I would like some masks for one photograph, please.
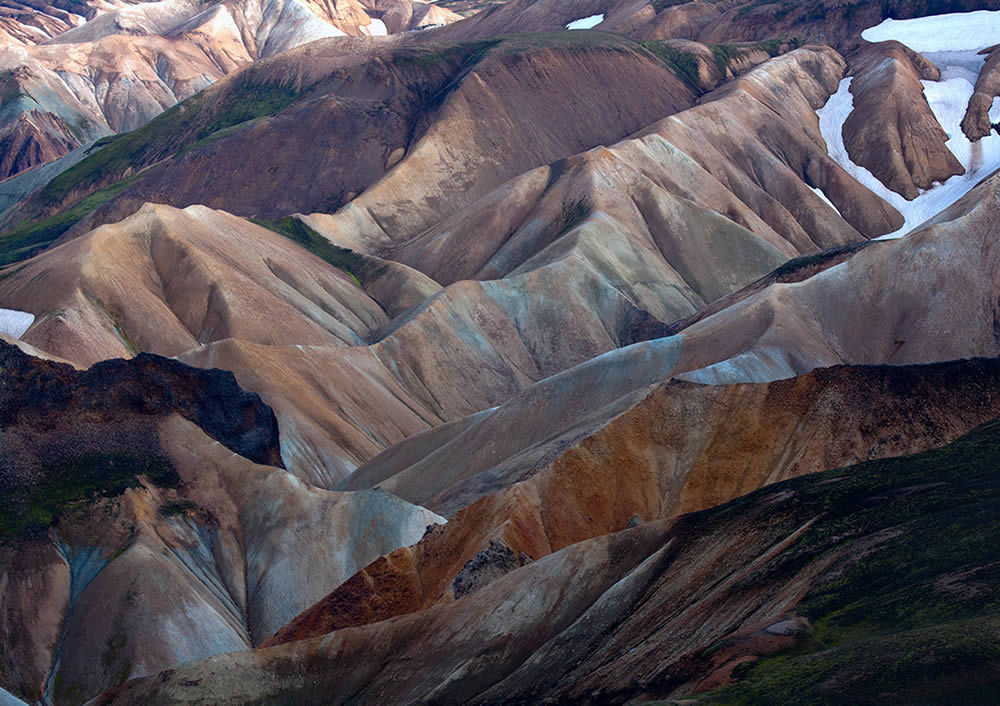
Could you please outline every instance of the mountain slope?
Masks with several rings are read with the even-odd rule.
[[[4,378],[0,400],[3,417],[3,513],[0,519],[0,560],[3,574],[2,659],[5,682],[31,702],[45,696],[59,703],[80,703],[111,685],[191,659],[255,645],[376,556],[418,539],[438,516],[381,492],[333,493],[307,487],[284,470],[258,462],[280,463],[277,426],[273,415],[257,396],[241,392],[230,373],[198,370],[149,354],[132,361],[109,361],[79,373],[67,365],[42,362],[3,343]]]
[[[748,675],[746,684],[707,698],[708,702],[749,702],[761,698],[830,700],[845,694],[856,702],[907,702],[922,694],[963,699],[995,687],[995,654],[976,647],[997,620],[991,593],[974,590],[996,562],[995,521],[997,429],[994,423],[938,451],[809,476],[765,489],[720,508],[671,521],[650,524],[578,544],[517,570],[459,601],[400,618],[277,647],[222,656],[181,666],[174,672],[132,682],[103,696],[97,703],[176,703],[198,699],[261,700],[280,696],[304,703],[341,703],[350,699],[462,701],[472,703],[511,703],[542,700],[593,703],[688,696]],[[968,666],[961,680],[952,678],[956,660]],[[884,668],[887,654],[895,654],[893,670]]]

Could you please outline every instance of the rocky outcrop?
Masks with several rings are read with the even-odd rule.
[[[280,463],[275,417],[256,395],[242,391],[228,372],[196,369],[155,355],[100,363],[85,371],[27,356],[12,345],[0,344],[0,438],[0,637],[0,684],[24,700],[76,704],[128,678],[216,653],[252,647],[377,556],[417,540],[439,516],[381,492],[333,493],[308,487],[282,469],[249,460]]]
[[[937,121],[923,93],[922,80],[938,81],[941,73],[930,61],[895,41],[873,44],[857,51],[849,60],[849,72],[854,76],[849,88],[854,98],[854,109],[843,125],[844,142],[852,162],[870,170],[883,184],[911,201],[936,182],[944,182],[951,176],[965,174],[965,169],[947,147],[948,136]]]
[[[228,449],[257,463],[281,467],[277,424],[273,413],[256,394],[241,390],[231,372],[218,370],[200,370],[157,355],[141,354],[133,360],[115,359],[101,362],[81,373],[69,365],[35,358],[4,342],[0,342],[0,365],[5,373],[0,383],[0,424],[6,427],[22,424],[40,428],[47,425],[46,418],[54,414],[64,415],[67,421],[77,416],[98,424],[117,422],[122,416],[161,417],[178,414],[195,424]],[[1,452],[6,473],[23,463],[7,447]]]
[[[987,54],[985,64],[981,70],[977,79],[974,92],[969,101],[966,112],[961,124],[962,130],[971,142],[975,142],[991,134],[993,127],[989,114],[995,97],[1000,96],[1000,50],[996,47],[992,47],[979,53]]]

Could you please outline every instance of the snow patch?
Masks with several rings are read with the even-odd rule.
[[[1,688],[0,689],[0,706],[27,706],[26,702],[19,699],[9,692]]]
[[[936,118],[949,137],[947,146],[966,169],[966,174],[953,177],[922,192],[911,202],[884,185],[868,170],[852,162],[847,153],[842,134],[843,125],[853,109],[853,98],[849,90],[852,77],[842,80],[837,91],[818,112],[820,128],[831,158],[859,182],[898,210],[905,219],[903,227],[881,239],[901,237],[954,203],[984,178],[1000,167],[1000,135],[994,133],[974,144],[967,139],[960,126],[969,99],[973,92],[975,79],[985,60],[967,52],[949,52],[936,57],[943,74],[941,82],[923,81],[925,95]],[[1000,122],[1000,99],[995,99],[990,112],[991,121]],[[970,70],[970,58],[977,59],[975,74]]]
[[[839,210],[826,195],[822,190],[816,187],[813,187],[813,191],[828,205],[839,215],[842,215]]]
[[[381,19],[372,19],[369,25],[359,27],[360,31],[365,35],[370,36],[387,36],[388,34],[387,27]]]
[[[953,51],[977,51],[996,44],[1000,31],[1000,11],[981,10],[972,12],[944,14],[905,20],[887,19],[877,26],[864,30],[861,34],[862,38],[871,42],[897,40],[919,53]]]
[[[597,14],[586,17],[580,18],[570,22],[565,26],[567,30],[577,30],[590,29],[604,21],[604,14]]]
[[[20,338],[34,322],[35,317],[32,313],[6,309],[0,309],[0,333],[13,338]]]

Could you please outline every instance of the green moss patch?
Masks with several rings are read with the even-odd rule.
[[[955,703],[955,693],[975,700],[999,680],[1000,646],[994,638],[1000,628],[1000,509],[1000,423],[994,422],[943,448],[912,456],[867,463],[846,471],[831,471],[781,485],[823,516],[774,564],[745,579],[746,587],[765,581],[772,584],[843,547],[852,548],[836,570],[814,585],[795,610],[813,622],[815,638],[808,651],[774,655],[743,669],[744,681],[708,696],[701,702],[725,704],[786,703],[872,703],[887,693],[907,703]],[[866,538],[867,551],[858,551],[858,537]],[[832,475],[843,476],[834,483],[822,483]]]
[[[139,477],[144,476],[157,485],[163,487],[174,487],[179,484],[179,478],[169,461],[158,454],[128,451],[113,452],[92,452],[69,458],[49,467],[38,481],[5,492],[0,508],[0,541],[7,541],[44,532],[67,510],[97,499],[118,496],[128,488],[139,486]]]
[[[352,250],[335,246],[314,230],[297,218],[289,216],[276,220],[249,219],[254,223],[281,235],[295,242],[313,254],[349,274],[359,287],[363,286],[359,278],[361,272],[364,265],[364,258]]]
[[[33,223],[25,224],[0,235],[0,266],[26,259],[47,247],[80,220],[125,190],[138,180],[140,175],[135,175],[103,189],[79,201],[69,208],[55,215]]]

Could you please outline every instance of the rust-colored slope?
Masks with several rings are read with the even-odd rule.
[[[569,373],[560,386],[549,385],[547,394],[528,394],[467,423],[456,436],[416,437],[360,469],[347,488],[379,487],[452,517],[448,524],[432,531],[418,544],[379,559],[277,634],[270,644],[322,634],[343,627],[389,618],[463,595],[523,563],[582,540],[622,529],[632,522],[662,519],[717,505],[774,482],[836,466],[937,448],[1000,413],[1000,365],[995,361],[971,361],[921,367],[837,368],[816,371],[800,378],[760,385],[696,386],[677,381],[664,383],[639,399],[626,395],[589,418],[576,410],[592,401],[574,389]],[[560,408],[560,394],[573,401],[568,413]],[[575,381],[582,386],[593,377],[592,370]],[[387,461],[396,467],[389,474],[378,466]]]
[[[994,423],[932,453],[869,463],[785,482],[709,511],[646,525],[581,543],[519,569],[456,602],[409,615],[285,645],[215,657],[125,685],[102,696],[97,703],[179,703],[200,700],[266,701],[287,697],[301,703],[391,702],[496,703],[623,703],[695,697],[695,703],[833,701],[911,703],[931,692],[949,702],[996,689],[997,656],[981,646],[999,622],[989,589],[995,582],[998,430]],[[743,678],[731,693],[697,695]]]

